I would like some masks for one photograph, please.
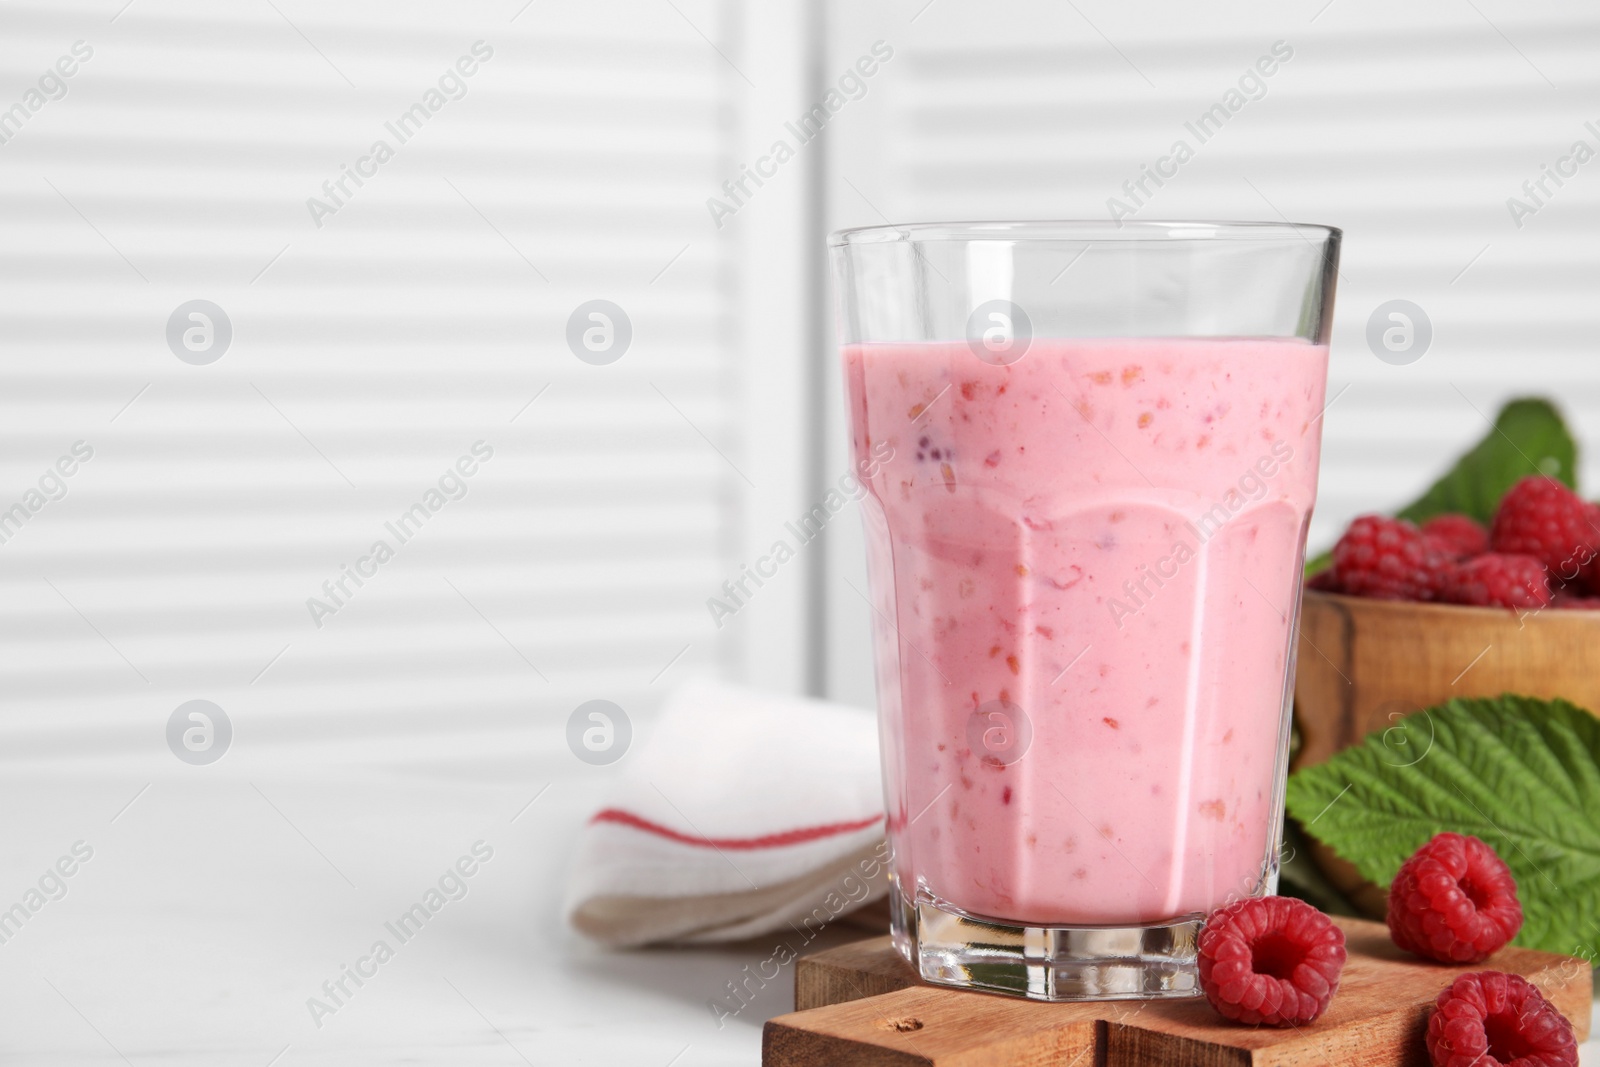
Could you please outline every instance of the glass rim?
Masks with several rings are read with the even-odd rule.
[[[1099,220],[1059,220],[1051,221],[964,221],[893,224],[845,229],[831,233],[827,242],[831,249],[915,241],[966,242],[988,240],[1011,241],[1067,241],[1121,243],[1129,242],[1322,240],[1342,238],[1342,230],[1333,226],[1307,223],[1210,220],[1126,221]]]

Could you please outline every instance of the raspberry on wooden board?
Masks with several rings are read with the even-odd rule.
[[[1576,1040],[1571,1024],[1530,982],[1518,975],[1487,971],[1460,976],[1438,996],[1424,1036],[1432,1067],[1577,1067],[1579,1061]]]
[[[1391,885],[1386,918],[1395,944],[1405,951],[1442,963],[1479,963],[1511,940],[1522,926],[1523,915],[1513,874],[1491,847],[1476,837],[1447,832],[1439,834],[1416,851],[1401,867]]]
[[[1298,1026],[1312,1022],[1325,1011],[1337,988],[1346,955],[1343,932],[1315,907],[1295,898],[1274,896],[1242,900],[1212,912],[1198,940],[1198,966],[1202,988],[1209,1002],[1226,1018],[1251,1025]]]

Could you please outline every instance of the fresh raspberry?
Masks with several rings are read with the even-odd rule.
[[[1531,475],[1519,480],[1502,498],[1491,525],[1490,544],[1494,552],[1535,556],[1544,564],[1554,580],[1571,583],[1595,559],[1600,543],[1600,514],[1564,485],[1543,475]]]
[[[1577,1067],[1579,1060],[1572,1024],[1530,982],[1518,975],[1487,971],[1461,975],[1439,995],[1424,1037],[1432,1064],[1439,1067]]]
[[[1295,898],[1275,896],[1245,899],[1212,912],[1198,940],[1198,968],[1203,992],[1215,1009],[1228,1019],[1252,1025],[1295,1026],[1311,1023],[1325,1011],[1335,992],[1346,957],[1343,932],[1315,907]]]
[[[1334,592],[1339,592],[1339,587],[1336,581],[1332,568],[1328,567],[1320,571],[1305,582],[1305,588],[1321,591]]]
[[[1456,513],[1448,513],[1436,516],[1424,522],[1420,529],[1429,546],[1438,554],[1454,560],[1466,559],[1488,551],[1488,533],[1482,525],[1468,516]]]
[[[1441,580],[1437,599],[1458,604],[1512,608],[1540,608],[1550,605],[1552,597],[1547,571],[1542,563],[1532,556],[1486,553],[1450,567]]]
[[[1594,596],[1580,595],[1565,591],[1555,593],[1551,603],[1552,608],[1558,610],[1600,610],[1600,596]]]
[[[1600,553],[1580,568],[1578,586],[1592,594],[1600,594]],[[1585,521],[1592,530],[1600,532],[1600,505],[1588,502],[1585,506]]]
[[[1390,888],[1386,918],[1394,943],[1402,949],[1422,957],[1446,963],[1477,963],[1507,944],[1522,926],[1523,917],[1514,876],[1492,848],[1478,838],[1444,831],[1422,846],[1402,865]]]
[[[1344,593],[1375,598],[1422,601],[1434,599],[1444,561],[1431,552],[1421,532],[1411,522],[1377,515],[1364,515],[1353,521],[1332,550],[1334,580]]]

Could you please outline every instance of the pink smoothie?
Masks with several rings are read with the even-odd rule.
[[[1194,915],[1261,888],[1277,844],[1278,772],[1304,534],[1315,494],[1328,349],[1296,340],[1219,339],[1035,340],[1023,359],[1007,367],[981,362],[964,343],[850,345],[843,352],[855,453],[861,460],[892,446],[863,498],[875,619],[888,798],[900,889],[978,916],[1037,925],[1131,925]]]

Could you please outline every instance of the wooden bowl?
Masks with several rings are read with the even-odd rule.
[[[1295,712],[1302,740],[1292,768],[1319,763],[1371,733],[1384,731],[1404,716],[1456,697],[1492,697],[1508,692],[1539,698],[1559,697],[1591,710],[1600,709],[1600,673],[1593,665],[1600,648],[1600,611],[1546,610],[1524,614],[1502,609],[1376,600],[1308,590],[1304,590],[1295,689]],[[1360,877],[1355,868],[1324,846],[1314,844],[1311,855],[1323,873],[1367,914],[1383,916],[1385,892]]]

